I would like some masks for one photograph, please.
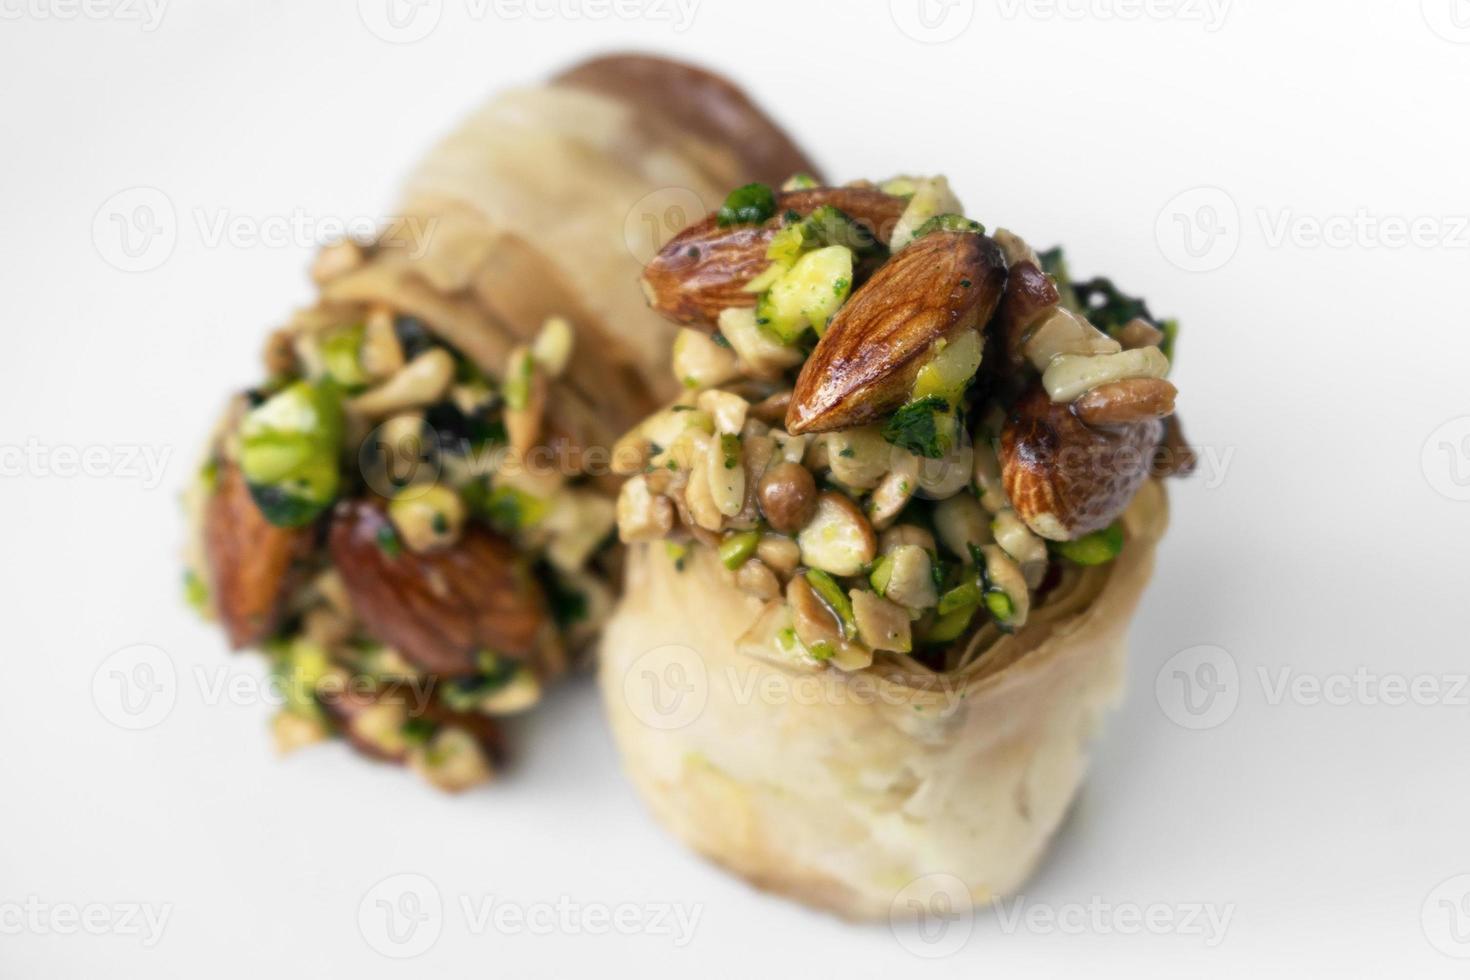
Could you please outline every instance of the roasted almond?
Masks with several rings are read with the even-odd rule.
[[[354,612],[380,641],[395,649],[421,670],[440,676],[471,675],[479,670],[478,655],[484,651],[524,661],[537,654],[547,620],[543,592],[512,543],[480,526],[468,527],[455,547],[425,555],[412,553],[397,538],[383,506],[373,501],[361,500],[341,503],[334,516],[329,541],[331,557],[341,577]]]
[[[1096,426],[1124,425],[1148,419],[1160,419],[1173,414],[1177,389],[1171,382],[1160,378],[1132,378],[1099,386],[1085,393],[1073,402],[1073,410],[1084,423]]]
[[[872,422],[900,407],[910,395],[916,375],[941,340],[952,340],[966,330],[983,328],[1000,302],[1007,278],[1003,254],[990,238],[966,232],[942,232],[926,235],[901,250],[858,289],[834,317],[798,376],[786,417],[786,430],[793,434],[844,429]]]
[[[268,637],[277,625],[294,564],[309,554],[313,535],[312,528],[280,528],[268,522],[255,503],[237,465],[221,463],[216,486],[206,505],[204,524],[205,554],[209,567],[215,608],[233,649],[245,648]]]
[[[840,209],[881,243],[886,244],[905,207],[905,199],[866,188],[819,188],[777,194],[775,216],[760,225],[720,226],[714,213],[674,237],[644,269],[643,286],[652,309],[675,322],[714,331],[722,309],[754,306],[758,295],[744,290],[745,285],[770,265],[765,252],[789,212],[805,217],[822,204]]]
[[[1041,537],[1058,541],[1072,540],[1108,526],[1122,513],[1149,472],[1164,427],[1156,418],[1104,429],[1088,426],[1074,414],[1069,404],[1052,402],[1045,390],[1037,383],[1017,402],[1002,430],[999,453],[1004,488],[1017,514]]]

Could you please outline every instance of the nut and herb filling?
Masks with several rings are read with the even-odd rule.
[[[285,699],[273,728],[283,751],[340,734],[369,755],[410,765],[441,788],[460,789],[490,779],[501,751],[495,718],[528,710],[598,629],[610,603],[615,502],[548,448],[558,440],[547,410],[576,341],[571,323],[553,316],[530,342],[513,350],[501,375],[493,377],[415,318],[385,305],[322,304],[301,313],[266,345],[267,381],[231,400],[190,498],[198,533],[186,577],[186,595],[204,614],[219,617],[234,647],[260,647],[269,655]],[[338,275],[362,260],[356,244],[329,247],[318,264],[318,274]]]
[[[886,655],[944,671],[981,627],[1014,633],[1066,577],[1113,560],[1125,546],[1121,515],[1145,479],[1188,468],[1188,451],[1173,419],[1175,388],[1167,379],[1176,327],[1102,279],[1073,283],[1058,250],[1040,256],[1017,235],[969,219],[942,176],[822,188],[800,175],[778,190],[757,183],[734,190],[720,210],[678,236],[646,267],[643,286],[653,308],[682,325],[672,364],[687,393],[626,435],[614,455],[628,475],[617,504],[618,533],[624,542],[660,542],[678,564],[695,548],[713,549],[737,588],[766,602],[739,649],[799,664],[861,670]]]

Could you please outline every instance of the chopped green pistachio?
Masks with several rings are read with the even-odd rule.
[[[502,393],[507,407],[512,410],[524,410],[529,406],[533,372],[535,368],[534,358],[529,350],[522,349],[516,355],[508,367]]]
[[[813,658],[821,661],[830,660],[835,654],[835,650],[832,644],[826,641],[820,641],[811,645],[808,649]]]
[[[829,573],[816,569],[812,569],[806,572],[806,579],[817,594],[839,619],[845,636],[850,637],[856,636],[857,630],[852,606],[850,598],[840,585]]]
[[[729,534],[722,541],[718,551],[720,560],[727,569],[735,570],[747,561],[755,552],[760,540],[760,532],[754,530]]]
[[[345,389],[354,390],[365,386],[370,381],[362,367],[360,359],[365,328],[361,323],[336,329],[327,334],[321,343],[320,349],[326,372],[330,377]]]
[[[317,384],[299,380],[267,399],[247,414],[240,426],[240,467],[254,500],[268,521],[276,525],[292,527],[309,523],[334,501],[340,486],[339,457],[343,441],[344,425],[339,388],[329,380]]]
[[[1167,319],[1158,325],[1164,335],[1164,339],[1159,348],[1172,365],[1174,360],[1174,353],[1179,331],[1179,324],[1177,319]]]
[[[885,555],[875,563],[869,577],[869,581],[876,593],[881,596],[885,596],[894,571],[894,561],[891,556]]]
[[[953,588],[941,595],[937,608],[938,613],[942,616],[960,609],[975,609],[982,600],[982,594],[979,586],[973,582],[967,582]]]
[[[1079,565],[1090,566],[1105,564],[1113,560],[1121,551],[1125,540],[1121,522],[1116,522],[1108,528],[1095,532],[1073,541],[1051,543],[1052,550],[1061,557]]]
[[[720,228],[736,224],[757,224],[765,221],[775,213],[775,195],[768,185],[760,183],[750,183],[731,192],[718,212],[717,221]]]
[[[685,543],[668,541],[665,545],[666,554],[673,562],[677,571],[683,572],[690,549]]]
[[[785,218],[787,224],[773,237],[765,253],[771,264],[743,288],[749,292],[764,292],[780,279],[807,253],[821,248],[840,245],[848,248],[858,255],[864,256],[880,252],[883,247],[867,227],[856,222],[843,211],[830,205],[822,205],[803,218],[797,212],[788,212]],[[840,292],[844,297],[851,286],[850,277],[839,277],[833,284],[834,295]]]
[[[977,330],[967,330],[951,342],[941,344],[934,356],[919,371],[916,377],[912,397],[915,401],[934,396],[943,397],[950,406],[957,405],[980,366],[983,354],[983,343]]]
[[[316,699],[316,688],[333,668],[327,650],[304,638],[297,638],[276,648],[273,654],[272,671],[281,688],[285,709],[301,716],[311,718],[321,718],[323,713]]]
[[[1004,623],[1014,615],[1015,609],[1014,602],[1006,592],[996,589],[985,592],[984,602],[987,609],[998,622]]]
[[[894,177],[880,184],[879,189],[884,193],[900,197],[911,197],[917,189],[914,179],[909,177]]]
[[[940,232],[967,232],[979,235],[983,235],[986,231],[984,225],[958,214],[948,213],[931,217],[918,227],[914,235],[915,240],[931,233]]]
[[[189,606],[202,613],[208,609],[210,596],[208,588],[204,581],[191,569],[184,572],[184,597]]]
[[[547,515],[549,508],[548,502],[511,486],[499,486],[494,488],[478,503],[477,512],[495,529],[504,534],[510,534],[536,527]]]
[[[943,458],[952,443],[956,426],[956,421],[949,402],[944,398],[936,395],[919,399],[903,406],[884,424],[882,435],[889,442],[922,457],[936,459]]]
[[[953,641],[963,634],[969,626],[977,607],[972,605],[958,608],[945,615],[939,616],[922,636],[922,642],[929,644],[945,643]]]
[[[853,252],[845,246],[835,245],[806,252],[760,296],[756,309],[757,323],[782,344],[793,345],[811,328],[822,335],[828,322],[847,297],[852,279]]]

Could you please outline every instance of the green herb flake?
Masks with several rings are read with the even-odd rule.
[[[768,185],[760,183],[750,183],[731,192],[718,212],[717,221],[720,228],[738,224],[760,224],[775,214],[775,194]]]
[[[916,455],[933,459],[944,458],[953,434],[953,418],[950,414],[948,401],[938,396],[931,396],[910,403],[899,409],[884,425],[882,435],[889,443],[908,450]]]

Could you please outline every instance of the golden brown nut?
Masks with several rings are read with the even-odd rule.
[[[817,490],[814,477],[804,466],[793,462],[782,462],[766,471],[759,483],[757,492],[761,512],[773,529],[787,534],[799,531],[812,517],[817,507]]]
[[[765,253],[788,212],[804,216],[822,205],[836,206],[885,245],[906,205],[904,199],[866,188],[818,188],[777,194],[775,216],[762,224],[721,227],[714,213],[674,237],[644,269],[643,286],[652,309],[674,322],[714,331],[722,309],[755,306],[759,295],[745,290],[746,284],[770,265]]]
[[[1108,526],[1121,514],[1148,473],[1164,427],[1155,418],[1113,428],[1092,428],[1078,419],[1067,403],[1053,403],[1039,383],[1031,388],[1015,405],[1002,431],[999,453],[1004,487],[1017,513],[1035,533],[1051,540],[1071,540]]]
[[[942,232],[927,235],[901,250],[860,287],[836,314],[800,372],[786,417],[786,429],[793,434],[851,428],[872,422],[900,407],[909,397],[917,373],[933,354],[937,342],[983,326],[995,311],[1005,287],[1007,275],[1003,255],[991,238],[970,233]]]
[[[455,547],[428,555],[414,554],[398,542],[382,505],[363,500],[341,503],[334,516],[329,541],[330,551],[356,614],[382,643],[394,648],[417,667],[437,676],[462,676],[478,672],[477,654],[489,652],[519,660],[531,659],[543,640],[546,615],[542,590],[511,543],[478,525],[467,528]]]
[[[313,532],[311,528],[283,528],[270,524],[253,501],[241,471],[233,464],[221,463],[216,487],[206,506],[204,522],[205,552],[210,574],[215,609],[234,649],[245,648],[270,636],[277,624],[294,563],[306,557],[311,548]]]
[[[1027,360],[1023,351],[1031,330],[1043,320],[1045,314],[1060,303],[1060,295],[1054,282],[1033,262],[1023,260],[1010,268],[1003,299],[997,312],[997,319],[1007,356],[1012,365],[1018,367],[1026,364]]]
[[[1080,396],[1073,404],[1073,410],[1084,423],[1096,426],[1124,425],[1148,419],[1160,419],[1173,414],[1177,389],[1171,382],[1158,378],[1132,378],[1099,386]]]

